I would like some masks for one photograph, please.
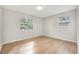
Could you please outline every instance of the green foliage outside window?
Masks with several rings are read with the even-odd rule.
[[[28,19],[24,18],[22,19],[21,20],[20,29],[24,29],[25,30],[29,29],[33,29],[32,19],[30,18],[26,18]]]

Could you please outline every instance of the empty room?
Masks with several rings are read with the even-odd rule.
[[[79,11],[79,7],[75,5],[1,5],[0,8],[0,33],[1,31],[0,36],[0,53],[3,54],[77,54],[79,52],[78,49],[79,49],[78,46],[77,33],[78,35],[77,30],[79,32],[77,29],[79,28],[77,25],[79,25],[77,22],[79,14],[78,15]]]

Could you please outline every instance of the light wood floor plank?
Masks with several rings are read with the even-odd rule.
[[[29,54],[27,53],[32,54],[69,54],[67,53],[72,54],[78,53],[77,52],[77,44],[73,42],[70,42],[58,39],[48,37],[44,36],[39,36],[39,37],[28,39],[15,42],[3,45],[1,52],[1,53],[6,54]]]

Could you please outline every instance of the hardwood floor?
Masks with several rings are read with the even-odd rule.
[[[3,54],[29,54],[27,53],[32,54],[69,54],[67,53],[72,54],[78,53],[77,52],[77,47],[76,43],[72,42],[70,42],[58,39],[48,37],[44,36],[40,36],[38,37],[29,39],[15,42],[3,45],[1,52]]]

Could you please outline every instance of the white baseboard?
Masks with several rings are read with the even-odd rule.
[[[54,36],[48,35],[44,35],[52,38],[54,38],[67,41],[76,43],[76,41],[74,41],[62,38],[63,37]]]
[[[5,44],[11,43],[16,41],[25,40],[23,39],[28,39],[40,36],[43,36],[41,35],[45,36],[58,39],[68,41],[77,43],[75,42],[77,41],[74,41],[62,38],[57,36],[53,36],[40,34],[38,35],[30,36],[30,37],[17,40],[18,39],[11,41],[2,43],[2,45]]]
[[[14,42],[26,39],[34,38],[40,36],[42,36],[42,34],[37,35],[31,36],[27,38],[20,39],[16,40],[18,39],[12,41],[6,42],[1,43],[2,45]]]

